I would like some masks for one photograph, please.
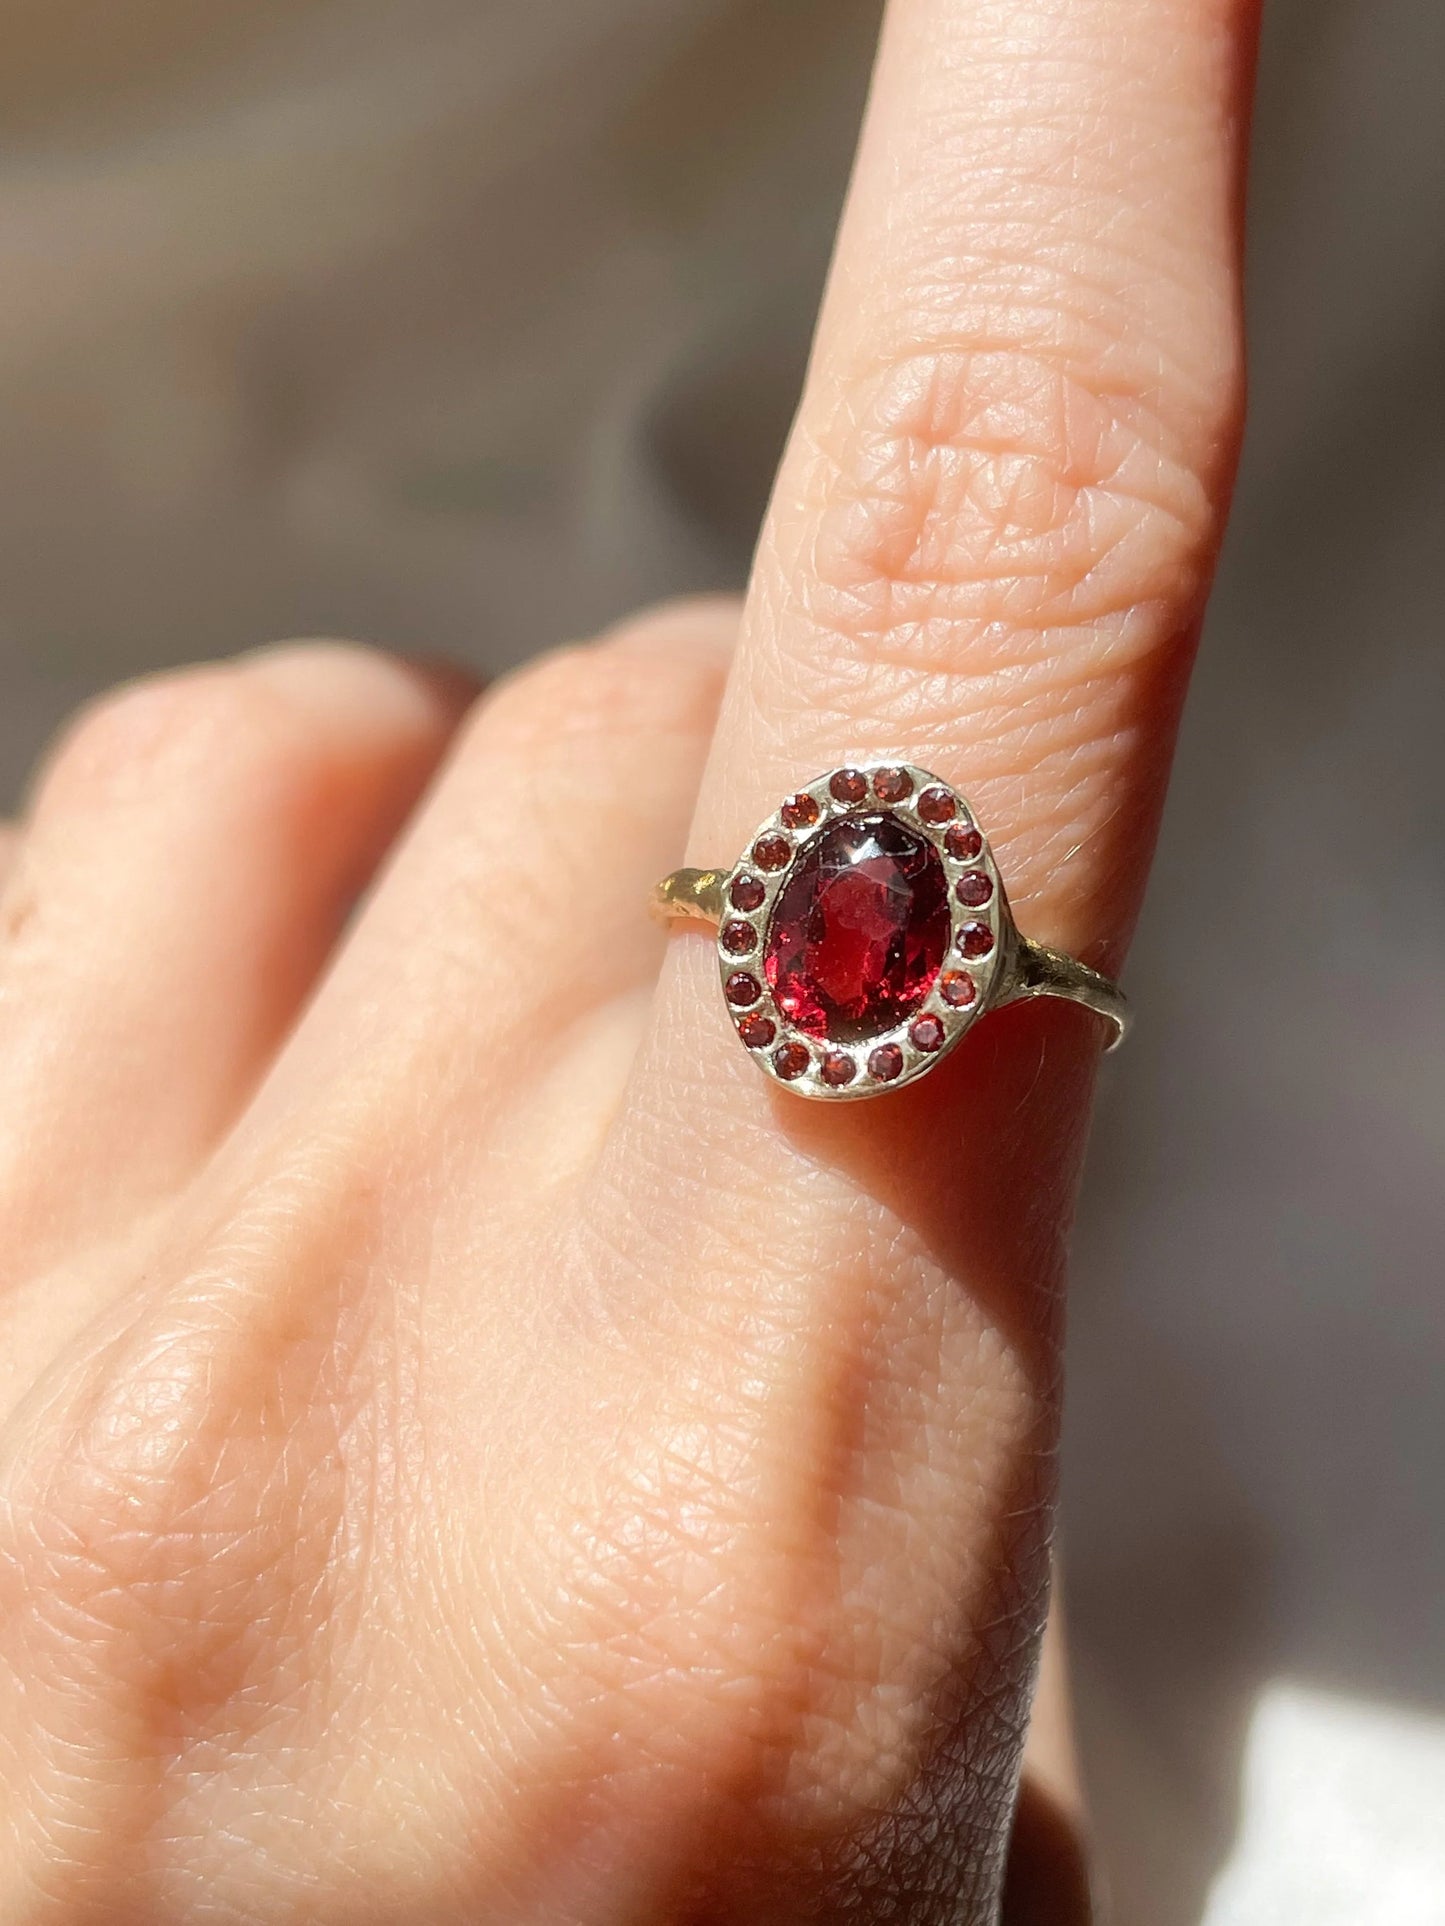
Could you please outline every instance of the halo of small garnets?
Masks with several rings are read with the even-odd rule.
[[[971,975],[960,970],[947,970],[942,973],[938,981],[940,994],[944,1002],[953,1008],[967,1008],[975,1002],[977,995],[977,987]]]
[[[940,1050],[946,1037],[942,1019],[930,1012],[926,1012],[913,1019],[909,1026],[909,1039],[917,1049],[931,1054]]]
[[[820,813],[820,807],[816,800],[806,792],[800,792],[784,803],[779,812],[781,821],[787,829],[795,831],[808,828],[817,823]]]
[[[889,1042],[877,1046],[870,1052],[868,1060],[868,1073],[875,1081],[891,1082],[899,1076],[904,1066],[904,1052],[897,1043]]]
[[[955,1040],[984,1001],[979,978],[956,963],[933,964],[924,1004],[899,1012],[903,1026],[891,1036],[858,1037],[856,1007],[841,1003],[837,1012],[849,1014],[841,1034],[830,1037],[836,1020],[819,1021],[816,1031],[806,1017],[792,1017],[773,1002],[797,971],[799,940],[819,946],[812,997],[830,996],[823,958],[830,940],[825,876],[814,904],[791,907],[783,955],[792,950],[792,962],[778,963],[778,891],[798,896],[802,874],[794,862],[808,850],[810,863],[817,870],[824,844],[809,833],[821,824],[823,838],[852,817],[876,839],[869,862],[891,855],[906,866],[909,847],[924,853],[929,845],[954,864],[980,865],[949,873],[954,925],[946,940],[953,957],[989,969],[999,941],[989,906],[995,900],[992,870],[979,864],[985,858],[985,841],[955,791],[920,771],[893,765],[867,770],[845,767],[783,801],[775,819],[756,836],[743,865],[728,879],[726,899],[732,913],[723,915],[717,937],[724,968],[724,994],[743,1045],[788,1085],[807,1077],[806,1094],[863,1094],[872,1088],[908,1080]],[[861,993],[883,1012],[898,986],[892,986],[880,960],[878,981]],[[920,904],[906,924],[910,944],[924,940],[917,919],[921,909],[916,883],[909,883],[910,899]],[[875,912],[879,927],[871,939],[881,955],[898,939],[886,936],[887,917]],[[801,938],[800,916],[819,917],[818,933]],[[731,968],[731,959],[753,957],[766,942],[766,954],[747,968]],[[884,880],[874,885],[886,895],[899,886]],[[958,923],[959,910],[986,912]],[[811,1033],[804,1037],[794,1025],[801,1022]]]
[[[805,1046],[795,1041],[788,1041],[781,1044],[774,1050],[772,1058],[773,1067],[779,1076],[788,1081],[794,1080],[803,1074],[809,1066],[811,1059],[810,1053]]]
[[[879,801],[889,805],[894,805],[904,802],[913,791],[913,781],[907,771],[901,767],[878,769],[873,778],[873,793]]]

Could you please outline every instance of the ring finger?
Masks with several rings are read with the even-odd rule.
[[[1237,212],[1252,8],[1243,0],[894,0],[806,393],[773,499],[694,832],[691,861],[730,864],[755,824],[820,770],[892,757],[933,768],[973,800],[1026,933],[1115,968],[1144,884],[1194,632],[1227,497],[1239,419]],[[723,1368],[747,1382],[739,1356],[768,1357],[772,1399],[748,1406],[779,1544],[803,1539],[832,1576],[797,1635],[814,1684],[799,1700],[789,1773],[795,1819],[825,1789],[853,1905],[894,1903],[914,1879],[948,1918],[993,1875],[1042,1610],[1062,1251],[1098,1034],[1091,1017],[1051,1004],[993,1019],[922,1084],[883,1101],[823,1109],[776,1094],[748,1063],[719,1007],[713,946],[678,939],[663,979],[656,1023],[602,1169],[598,1197],[626,1213],[630,1169],[669,1172],[676,1215],[663,1232],[668,1318],[735,1329]],[[959,1840],[959,1886],[939,1882],[938,1837]]]

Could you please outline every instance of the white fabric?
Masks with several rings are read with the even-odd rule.
[[[1271,1685],[1262,1695],[1251,1718],[1243,1770],[1243,1819],[1228,1869],[1210,1893],[1204,1926],[1395,1926],[1439,1926],[1445,1912],[1445,1722],[1285,1685]]]

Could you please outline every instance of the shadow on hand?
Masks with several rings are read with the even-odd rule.
[[[1021,1784],[1009,1847],[1000,1926],[1089,1926],[1093,1915],[1086,1851],[1076,1821],[1057,1798],[1026,1772]]]

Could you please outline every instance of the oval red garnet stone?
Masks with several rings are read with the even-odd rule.
[[[840,1044],[858,1042],[893,1028],[916,1010],[934,984],[950,938],[951,920],[943,865],[933,845],[887,812],[844,818],[817,837],[796,862],[776,900],[767,933],[763,970],[780,1011],[805,1034]]]

